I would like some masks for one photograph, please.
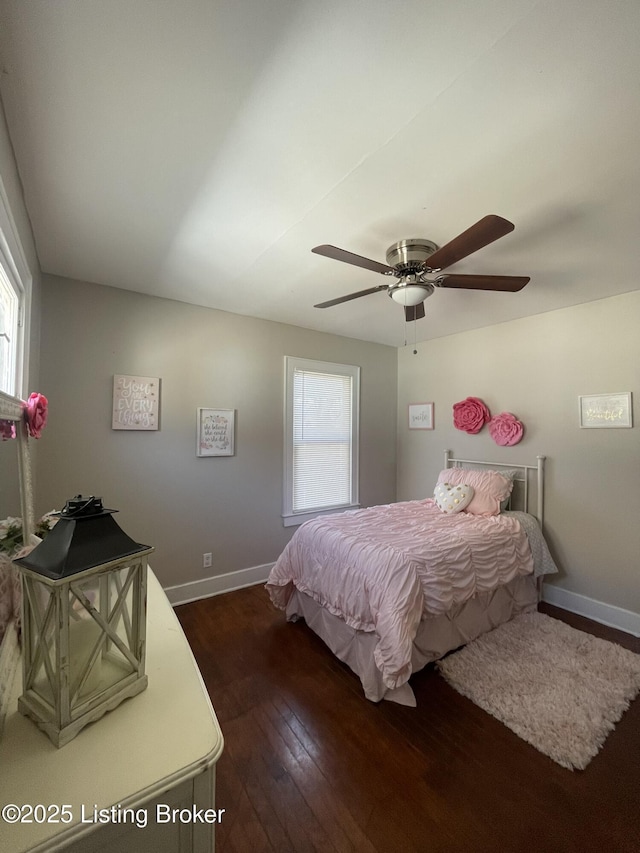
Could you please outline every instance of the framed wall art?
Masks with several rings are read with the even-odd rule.
[[[231,456],[235,455],[234,442],[235,410],[203,408],[197,408],[197,456],[203,457],[208,456]]]
[[[113,384],[112,430],[159,430],[160,379],[156,377],[149,377],[126,375],[114,375]]]
[[[632,397],[631,392],[608,393],[610,394],[585,395],[579,396],[579,415],[581,428],[632,428]]]
[[[408,405],[408,421],[409,429],[430,430],[434,429],[434,402],[428,402],[426,403],[413,403]]]

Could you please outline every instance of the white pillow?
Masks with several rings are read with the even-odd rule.
[[[442,512],[449,514],[457,513],[465,509],[469,505],[473,498],[475,493],[473,487],[465,484],[451,484],[444,482],[436,485],[434,493],[434,498],[436,503]]]

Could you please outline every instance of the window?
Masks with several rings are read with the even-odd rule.
[[[2,182],[0,180],[0,390],[13,396],[25,396],[26,390],[24,384],[27,375],[28,331],[30,308],[31,278]]]
[[[285,357],[286,384],[284,518],[285,526],[299,524],[318,513],[358,506],[358,433],[359,411],[359,367]]]
[[[0,390],[12,395],[16,394],[16,346],[18,338],[18,324],[19,298],[2,266],[0,266]]]

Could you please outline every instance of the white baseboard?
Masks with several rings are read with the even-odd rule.
[[[544,584],[542,598],[548,603],[606,625],[626,632],[640,637],[640,614],[598,601],[554,585]],[[265,582],[274,563],[270,563],[165,588],[165,592],[173,606],[183,604]]]
[[[170,602],[174,606],[213,596],[265,582],[274,563],[270,563],[236,571],[200,580],[165,588],[165,592]]]
[[[587,597],[567,590],[561,587],[544,583],[542,596],[543,600],[551,604],[579,615],[584,616],[605,625],[613,627],[636,636],[640,636],[640,614]]]

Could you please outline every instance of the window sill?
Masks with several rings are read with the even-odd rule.
[[[300,525],[306,521],[323,515],[327,515],[344,512],[344,511],[358,509],[361,505],[358,503],[326,509],[301,513],[297,513],[283,514],[283,526],[287,527]]]

